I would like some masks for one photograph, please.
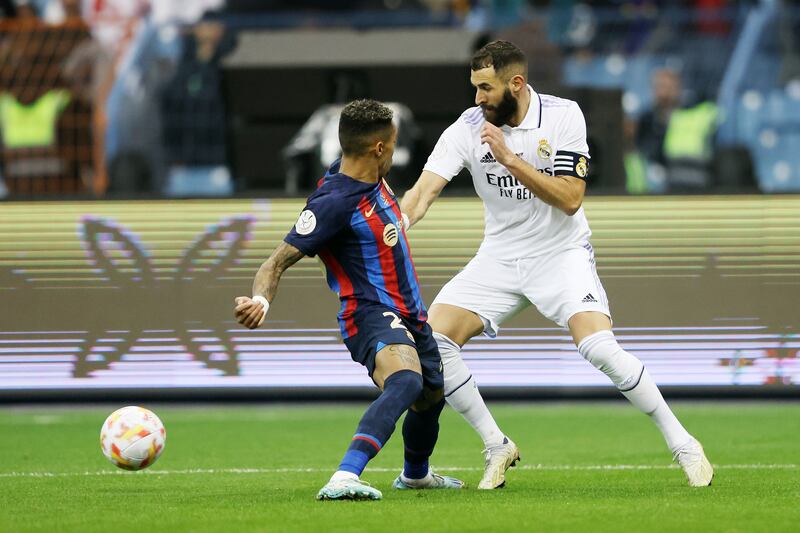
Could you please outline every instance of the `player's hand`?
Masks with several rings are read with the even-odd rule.
[[[481,143],[488,144],[493,155],[499,164],[506,165],[513,160],[516,156],[507,146],[501,129],[487,121],[484,124],[481,130]]]
[[[266,315],[266,311],[262,303],[245,296],[235,297],[235,306],[234,313],[236,318],[239,323],[250,329],[254,329],[262,324]]]

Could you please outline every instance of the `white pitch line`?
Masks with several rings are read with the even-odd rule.
[[[276,468],[272,469],[232,468],[223,469],[148,470],[133,472],[118,470],[87,471],[81,472],[0,472],[0,478],[27,477],[45,478],[49,477],[139,475],[185,475],[208,474],[262,474],[285,473],[331,473],[333,468]],[[559,471],[571,471],[664,470],[679,469],[678,465],[577,465],[553,465],[537,464],[535,465],[521,465],[515,468],[519,470]],[[794,464],[723,464],[713,466],[717,469],[729,470],[758,470],[799,469],[800,465]],[[483,471],[478,467],[437,467],[437,470],[444,472]],[[368,468],[366,472],[397,472],[399,468]]]

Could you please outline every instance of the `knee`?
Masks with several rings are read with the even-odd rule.
[[[421,394],[423,390],[423,378],[420,374],[411,370],[401,370],[390,375],[384,382],[384,394],[388,393],[397,395],[409,399],[409,404],[415,402]]]
[[[444,388],[431,389],[424,386],[422,392],[415,403],[411,407],[412,410],[418,413],[436,412],[437,416],[444,406]]]
[[[612,332],[607,329],[588,336],[579,343],[578,350],[584,358],[599,370],[606,374],[618,388],[624,389],[632,382],[638,379],[642,372],[644,367],[639,359],[622,349],[617,342]]]
[[[461,363],[461,349],[459,345],[447,336],[434,331],[433,336],[436,341],[442,363],[443,372],[446,377],[450,370]]]
[[[471,311],[459,307],[446,304],[433,304],[429,310],[428,323],[436,334],[440,334],[449,340],[455,343],[458,349],[474,336],[480,334],[484,329],[484,323],[481,317]]]

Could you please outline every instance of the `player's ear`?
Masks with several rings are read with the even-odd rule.
[[[382,156],[385,149],[385,144],[383,140],[377,142],[374,146],[374,150],[376,154],[378,157]]]
[[[524,76],[520,74],[515,74],[517,75],[512,76],[509,82],[510,88],[512,92],[517,93],[527,86]]]

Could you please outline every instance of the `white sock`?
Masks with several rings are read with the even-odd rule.
[[[405,476],[403,471],[400,476],[403,482],[410,486],[424,486],[430,484],[431,473],[429,468],[428,473],[422,478],[409,478]]]
[[[691,436],[680,423],[667,405],[654,381],[640,360],[620,347],[611,331],[605,330],[590,335],[582,340],[578,346],[578,350],[585,359],[608,376],[626,398],[641,411],[648,414],[662,433],[670,450],[674,451],[689,441]]]
[[[355,474],[351,472],[339,470],[334,473],[330,479],[330,481],[336,481],[341,480],[352,479],[356,480],[360,478]]]
[[[496,423],[483,400],[469,370],[460,355],[461,348],[445,335],[434,333],[441,356],[444,370],[445,396],[448,403],[467,420],[480,436],[486,449],[503,444],[504,435]]]

